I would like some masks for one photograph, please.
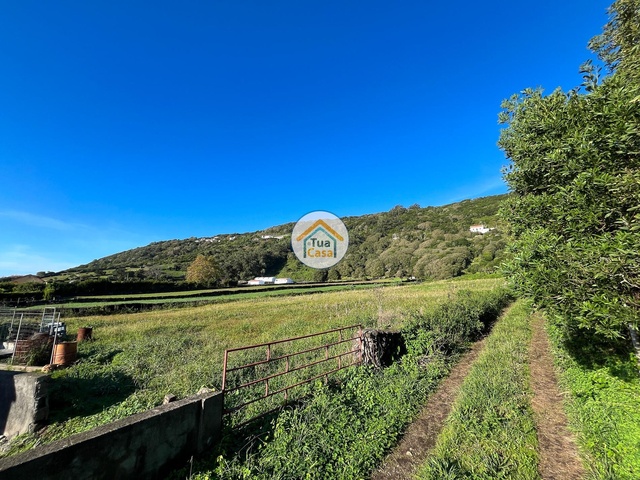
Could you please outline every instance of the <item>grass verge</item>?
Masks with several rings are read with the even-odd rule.
[[[591,469],[587,478],[603,480],[637,480],[640,476],[640,377],[638,373],[638,364],[629,341],[612,344],[603,344],[599,342],[571,342],[556,326],[548,325],[554,359],[558,368],[559,381],[564,390],[569,391],[566,406],[571,426],[577,432],[579,445],[589,460],[585,463]]]
[[[487,341],[486,346],[465,380],[445,426],[438,439],[434,450],[417,474],[419,479],[447,480],[472,478],[477,479],[537,479],[537,440],[533,415],[530,403],[532,395],[529,385],[528,350],[531,336],[530,319],[530,308],[522,301],[518,301],[497,323]]]

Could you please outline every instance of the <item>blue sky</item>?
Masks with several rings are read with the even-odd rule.
[[[501,100],[527,87],[572,88],[580,83],[579,64],[592,57],[585,44],[603,28],[608,2],[598,0],[449,2],[405,1],[152,1],[22,1],[1,3],[0,9],[0,276],[49,270],[57,271],[154,241],[247,232],[295,221],[312,210],[327,210],[341,217],[386,211],[397,205],[435,205],[506,192],[499,169],[507,162],[496,144],[499,133],[497,117]]]

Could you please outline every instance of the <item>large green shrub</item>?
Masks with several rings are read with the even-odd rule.
[[[583,65],[584,87],[566,92],[558,90],[546,96],[539,90],[528,89],[504,102],[500,118],[507,126],[502,132],[499,144],[512,162],[504,175],[513,193],[503,204],[502,214],[509,223],[515,240],[511,246],[512,256],[505,269],[514,286],[547,309],[572,333],[588,330],[604,338],[618,338],[627,322],[637,323],[640,294],[640,81],[640,47],[628,38],[637,40],[640,17],[640,0],[618,0],[611,8],[612,18],[601,35],[591,43],[613,72],[600,82],[598,70],[589,63]]]

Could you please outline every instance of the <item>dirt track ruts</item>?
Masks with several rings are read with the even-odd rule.
[[[529,354],[531,381],[531,387],[533,392],[532,407],[534,411],[537,428],[539,461],[538,470],[543,480],[577,480],[583,478],[585,473],[578,452],[573,434],[569,431],[567,418],[563,408],[563,399],[558,388],[548,337],[544,329],[544,321],[541,315],[535,313],[532,318],[532,337]]]
[[[424,461],[429,451],[435,446],[436,440],[451,410],[454,401],[465,378],[485,344],[485,338],[474,344],[463,356],[424,406],[419,416],[408,428],[397,447],[388,455],[383,464],[372,476],[371,480],[379,480],[388,479],[399,480],[412,478],[415,471]]]

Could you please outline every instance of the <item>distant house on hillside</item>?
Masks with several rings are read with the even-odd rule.
[[[475,233],[485,234],[492,230],[494,230],[494,228],[488,228],[483,224],[477,224],[475,225],[471,225],[470,228],[470,232]]]

